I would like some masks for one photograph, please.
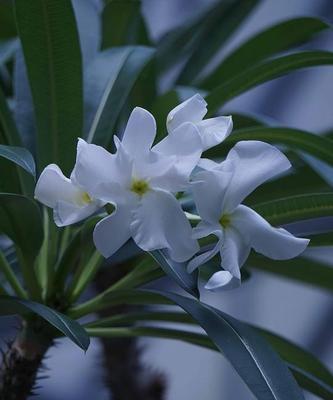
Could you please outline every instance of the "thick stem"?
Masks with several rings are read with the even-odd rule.
[[[44,355],[52,343],[52,339],[46,337],[36,333],[35,329],[25,324],[13,343],[9,345],[7,351],[3,351],[2,363],[0,369],[0,400],[26,400],[33,392],[35,385],[38,371],[41,366]]]

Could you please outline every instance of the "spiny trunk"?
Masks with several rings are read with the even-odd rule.
[[[47,350],[52,345],[52,339],[39,335],[30,326],[24,325],[22,329],[18,334],[15,340],[8,346],[7,350],[2,352],[2,361],[0,369],[0,400],[26,400],[28,396],[32,395],[35,387],[37,374],[40,367],[41,367],[43,358]]]

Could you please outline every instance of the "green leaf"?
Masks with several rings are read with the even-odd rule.
[[[24,148],[20,147],[12,146],[0,145],[0,156],[5,158],[13,162],[18,165],[24,169],[35,178],[36,174],[35,163],[33,157],[29,151]]]
[[[332,267],[322,262],[315,261],[301,257],[289,260],[285,260],[281,261],[268,259],[256,253],[252,253],[246,263],[247,267],[274,274],[284,278],[291,279],[299,283],[304,283],[311,286],[318,287],[325,290],[333,291],[333,271]]]
[[[271,143],[283,144],[293,149],[304,151],[328,163],[333,165],[333,141],[321,136],[312,134],[308,132],[289,128],[267,127],[252,127],[254,128],[243,129],[233,132],[223,144],[228,146],[217,146],[206,153],[210,157],[221,157],[229,147],[242,140],[259,140]]]
[[[43,240],[43,226],[39,208],[37,204],[32,200],[24,196],[14,194],[0,193],[0,232],[6,234],[15,244],[23,275],[26,284],[33,298],[39,299],[40,295],[40,290],[33,266],[42,244]]]
[[[70,293],[68,295],[71,302],[74,302],[82,293],[95,276],[102,263],[104,259],[101,254],[96,250],[85,264],[81,274],[77,276],[77,279],[72,282],[71,289]]]
[[[167,116],[170,111],[180,103],[178,94],[176,90],[171,91],[167,92],[160,96],[156,98],[152,106],[152,113],[156,119],[157,129],[157,134],[155,140],[158,141],[162,139],[166,136],[167,132],[166,125]]]
[[[116,123],[129,94],[142,70],[153,57],[154,49],[141,46],[129,46],[116,48],[102,52],[100,56],[104,62],[104,66],[108,69],[108,82],[104,89],[103,94],[88,136],[88,141],[106,147],[111,146],[113,136],[115,132]]]
[[[87,331],[94,336],[108,337],[123,336],[145,336],[162,337],[170,339],[177,339],[213,350],[218,350],[207,335],[187,331],[170,329],[141,326],[114,329],[115,326],[121,326],[134,323],[140,321],[153,321],[192,324],[196,324],[191,316],[183,312],[167,311],[145,311],[116,315],[86,324]],[[333,379],[332,375],[324,365],[310,353],[293,343],[281,337],[270,332],[256,327],[252,327],[262,335],[287,363],[290,370],[301,387],[317,395],[321,396],[325,399],[330,400],[333,389]]]
[[[310,194],[288,197],[252,206],[256,211],[273,225],[280,225],[296,221],[309,219],[318,217],[333,216],[333,193],[319,193],[315,194]]]
[[[160,266],[167,275],[177,282],[177,284],[187,292],[194,296],[198,298],[200,294],[198,290],[198,271],[190,275],[186,270],[186,263],[178,263],[173,261],[169,258],[160,250],[156,250],[149,253],[153,258]]]
[[[234,130],[238,130],[251,127],[261,126],[266,125],[266,121],[264,121],[262,117],[257,117],[256,115],[246,114],[242,113],[242,114],[235,112],[230,111],[228,114],[232,115],[233,125]]]
[[[251,194],[246,198],[245,202],[247,205],[251,205],[265,202],[277,199],[277,198],[286,197],[314,192],[323,192],[329,190],[325,182],[319,175],[310,168],[306,166],[304,166],[294,169],[295,165],[294,168],[290,171],[291,173],[265,183],[259,187]]]
[[[82,135],[83,109],[83,99],[81,53],[75,17],[73,11],[71,2],[66,0],[37,0],[30,2],[23,0],[15,0],[15,12],[18,30],[22,45],[34,104],[38,135],[38,167],[42,168],[51,162],[59,164],[65,173],[69,173],[75,158],[75,150],[77,137]]]
[[[172,30],[162,37],[158,44],[157,55],[159,65],[159,69],[163,71],[172,66],[179,60],[185,56],[194,52],[200,57],[200,68],[205,61],[204,56],[208,57],[212,57],[228,38],[251,10],[258,2],[257,0],[248,0],[241,2],[237,0],[232,0],[227,3],[223,1],[219,1],[207,10],[205,10],[190,21],[178,28]],[[216,39],[211,44],[211,34]],[[222,19],[225,24],[220,24]],[[207,47],[206,51],[201,47]]]
[[[149,44],[148,33],[146,29],[144,20],[141,14],[141,0],[135,1],[109,1],[105,6],[102,12],[102,49],[110,48],[110,47],[127,45],[132,44],[142,44],[146,45]]]
[[[248,40],[225,58],[223,60],[198,86],[208,90],[212,90],[216,87],[216,83],[226,81],[232,78],[257,64],[261,61],[288,49],[306,42],[311,39],[312,36],[329,28],[328,24],[316,18],[302,17],[281,22],[262,31]]]
[[[253,10],[260,1],[254,0],[240,1],[234,0],[228,2],[220,1],[208,12],[202,20],[200,26],[197,27],[195,32],[196,38],[193,45],[194,49],[181,72],[178,81],[181,84],[187,84],[191,83],[215,55],[226,41],[234,32],[243,21]]]
[[[15,314],[24,315],[28,312],[32,312],[38,315],[52,325],[85,351],[88,349],[90,341],[89,337],[83,327],[80,326],[77,322],[72,320],[66,316],[42,304],[35,302],[7,296],[0,296],[0,315],[8,315]]]
[[[171,293],[160,292],[156,291],[142,291],[160,295],[170,300],[182,308],[204,329],[211,340],[230,362],[258,400],[299,399],[304,399],[302,394],[287,367],[265,341],[253,330],[249,326],[210,306],[194,299],[188,298]]]
[[[18,33],[16,32],[15,19],[13,13],[12,1],[1,1],[0,4],[0,37],[1,39],[14,37]]]
[[[310,353],[286,339],[265,330],[257,328],[260,333],[274,348],[287,363],[295,378],[301,387],[321,397],[326,400],[331,400],[333,393],[333,377],[331,372],[317,359]]]
[[[10,237],[13,241],[21,250],[26,260],[32,263],[37,255],[43,242],[43,226],[39,208],[37,204],[32,200],[23,196],[14,194],[0,193],[0,231]]]
[[[228,101],[234,98],[252,88],[296,70],[309,67],[329,65],[333,64],[333,53],[324,51],[303,51],[263,62],[246,70],[233,78],[224,82],[211,91],[206,100],[209,105],[209,113],[212,114]]]

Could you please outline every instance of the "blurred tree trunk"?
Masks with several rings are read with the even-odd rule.
[[[110,399],[115,400],[164,400],[166,384],[164,376],[157,372],[153,371],[148,367],[142,365],[140,358],[143,349],[140,349],[135,338],[121,338],[117,339],[101,339],[103,350],[103,361],[105,380],[105,384],[110,390]],[[104,290],[119,279],[126,274],[127,270],[126,263],[102,269],[95,281],[95,286],[99,293]],[[99,312],[101,318],[133,310],[133,306],[120,306],[107,309]]]

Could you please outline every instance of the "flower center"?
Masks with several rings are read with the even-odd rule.
[[[82,192],[80,198],[81,202],[86,205],[90,204],[92,202],[92,198],[90,196],[87,192]]]
[[[144,194],[150,190],[150,188],[148,182],[144,180],[139,180],[133,179],[132,182],[130,190],[132,191],[140,196],[144,195]]]
[[[230,215],[226,214],[225,214],[223,215],[222,215],[219,221],[220,225],[224,228],[226,228],[230,225],[231,219],[230,220]]]

